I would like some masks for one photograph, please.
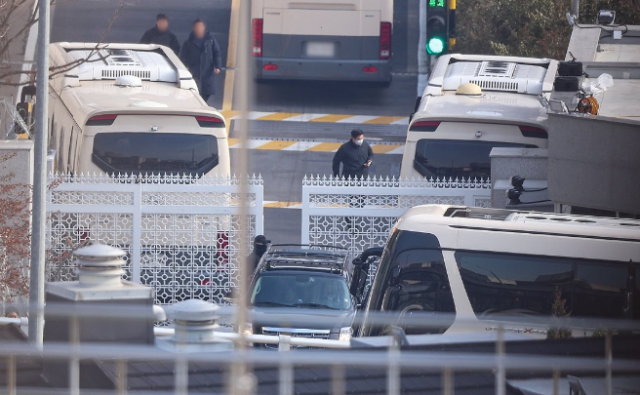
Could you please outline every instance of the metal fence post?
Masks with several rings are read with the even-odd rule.
[[[332,386],[331,395],[346,395],[345,372],[345,365],[334,364],[332,367]]]
[[[119,360],[116,362],[117,376],[116,385],[117,395],[127,395],[127,374],[128,376],[127,369],[127,360]]]
[[[132,231],[131,262],[131,280],[135,283],[140,283],[141,281],[140,274],[141,276],[140,263],[141,259],[142,227],[142,205],[143,183],[138,183],[137,188],[134,189],[133,194],[132,221],[133,228]]]
[[[301,222],[301,244],[309,244],[310,237],[309,232],[310,232],[309,227],[309,215],[310,201],[309,185],[307,185],[307,177],[305,176],[302,183],[302,208],[301,213],[302,217]]]
[[[453,372],[451,368],[447,367],[442,371],[442,391],[443,395],[453,395],[454,393],[453,376]]]
[[[506,391],[506,374],[504,362],[505,349],[504,336],[504,329],[501,324],[498,328],[496,346],[496,359],[497,363],[496,386],[496,395],[505,395]]]
[[[279,358],[280,362],[279,377],[279,391],[280,395],[293,395],[293,368],[290,359],[290,343],[291,339],[290,336],[279,334],[279,343],[278,348],[281,353]]]
[[[388,359],[387,382],[387,395],[400,395],[400,370],[399,366],[400,354],[399,346],[395,337],[390,335],[390,342],[388,350]]]
[[[612,334],[609,328],[606,333],[605,354],[606,352],[606,381],[607,395],[612,395],[612,365],[613,361],[612,350]]]

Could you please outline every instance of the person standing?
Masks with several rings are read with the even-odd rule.
[[[168,28],[169,23],[168,18],[165,14],[161,13],[156,16],[156,25],[145,32],[140,40],[140,44],[155,44],[167,46],[173,50],[177,56],[180,52],[180,44],[175,34],[171,32]]]
[[[364,132],[358,128],[351,131],[351,139],[340,147],[337,151],[333,159],[333,175],[336,177],[341,176],[345,178],[367,178],[369,169],[373,161],[373,152],[371,147],[364,139]],[[342,173],[340,173],[340,166],[342,163]]]
[[[261,258],[267,250],[269,244],[272,242],[263,235],[257,235],[254,240],[253,245],[253,250],[247,258],[248,269],[253,273],[257,267],[259,263]]]
[[[220,73],[222,65],[220,48],[214,37],[207,31],[205,23],[201,19],[196,19],[193,24],[193,29],[189,37],[184,43],[179,57],[191,73],[198,86],[201,97],[207,102],[209,97],[215,94],[215,75]]]

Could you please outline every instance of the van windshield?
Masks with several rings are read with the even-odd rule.
[[[218,144],[215,136],[172,133],[123,133],[100,133],[95,136],[92,159],[94,163],[107,173],[121,173],[134,174],[155,173],[203,175],[218,165]]]
[[[492,148],[497,147],[530,148],[537,148],[536,146],[527,144],[483,141],[445,140],[422,139],[417,142],[414,167],[422,176],[429,178],[481,178],[490,177],[490,153]]]

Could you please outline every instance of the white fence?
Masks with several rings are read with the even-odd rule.
[[[418,205],[431,204],[444,204],[483,207],[491,207],[491,183],[489,179],[471,180],[433,180],[413,180],[382,178],[375,178],[364,180],[343,179],[323,177],[305,177],[303,181],[302,196],[302,243],[339,246],[347,248],[355,255],[368,248],[383,246],[397,218],[410,208]]]
[[[234,178],[132,177],[115,177],[103,176],[74,176],[52,177],[48,199],[48,234],[49,246],[48,273],[50,281],[73,280],[75,276],[71,254],[72,250],[84,244],[99,243],[111,245],[127,251],[126,276],[132,281],[155,287],[157,303],[170,303],[193,297],[220,303],[224,293],[234,286],[238,273],[237,264],[240,257],[250,251],[240,251],[241,237],[251,238],[263,232],[263,187],[261,178],[249,178],[245,197],[240,194],[240,181]],[[247,217],[246,221],[247,231],[242,233],[240,211],[242,201],[246,201]]]

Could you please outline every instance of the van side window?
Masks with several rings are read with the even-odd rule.
[[[455,255],[465,287],[474,312],[480,317],[491,315],[550,315],[555,298],[555,292],[559,289],[562,298],[566,300],[566,310],[573,316],[601,318],[625,318],[627,309],[627,291],[629,280],[630,264],[620,262],[598,261],[512,254],[458,251]],[[640,318],[634,313],[634,318]]]
[[[382,302],[382,311],[393,311],[398,312],[398,320],[397,325],[402,326],[407,334],[442,333],[453,323],[453,315],[445,317],[446,323],[439,322],[431,328],[423,324],[435,321],[435,313],[455,313],[455,308],[442,253],[438,250],[416,249],[401,252],[396,258],[395,262],[399,270],[390,277]]]
[[[626,293],[628,269],[626,264],[605,262],[579,262],[577,266],[572,311],[572,315],[579,316],[590,316],[608,318],[625,318]]]

